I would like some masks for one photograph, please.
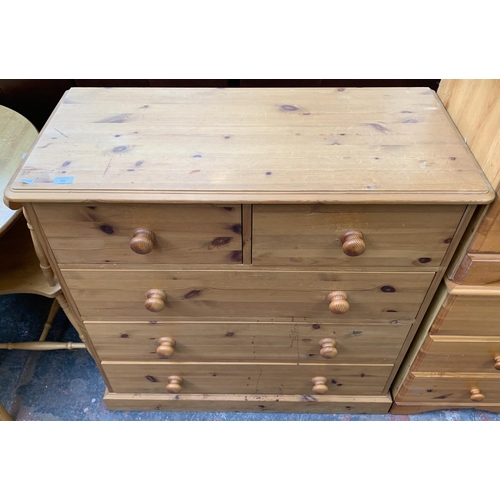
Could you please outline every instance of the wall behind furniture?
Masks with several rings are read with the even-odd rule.
[[[131,80],[107,79],[0,79],[0,105],[8,107],[20,113],[33,123],[38,130],[42,128],[65,91],[73,87],[209,87],[428,87],[437,91],[440,80],[436,79],[406,80],[390,80],[376,79],[366,80],[323,80],[317,79],[289,80],[271,80],[257,79],[227,80],[223,79],[211,80],[193,80],[143,79]]]

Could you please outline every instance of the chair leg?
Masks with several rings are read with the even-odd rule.
[[[2,404],[0,402],[0,421],[12,421],[14,420],[11,416],[6,410]]]
[[[39,339],[40,342],[45,341],[52,326],[52,324],[60,308],[60,304],[59,303],[56,299],[54,299],[51,306],[47,320],[45,324],[41,335]]]

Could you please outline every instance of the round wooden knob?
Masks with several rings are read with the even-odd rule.
[[[475,402],[480,402],[484,400],[485,398],[486,397],[482,394],[481,394],[479,389],[478,388],[474,388],[470,390],[471,395],[470,398],[470,399]]]
[[[131,238],[130,246],[133,251],[138,254],[145,254],[149,253],[153,250],[155,237],[153,232],[147,229],[138,228],[134,230],[132,240]]]
[[[363,233],[359,231],[355,230],[351,230],[344,232],[341,236],[342,248],[344,253],[348,256],[358,256],[364,253],[366,246],[363,237]]]
[[[326,378],[324,377],[315,377],[312,379],[313,385],[312,391],[316,394],[324,394],[328,392],[328,388],[326,384]]]
[[[349,309],[349,304],[347,300],[347,293],[340,291],[331,292],[328,296],[328,300],[330,301],[329,308],[332,313],[337,314],[342,314],[346,313]]]
[[[181,377],[177,376],[170,376],[167,378],[168,384],[166,387],[167,392],[172,393],[177,393],[181,392],[183,379]]]
[[[145,305],[146,309],[152,312],[159,312],[164,309],[165,305],[165,301],[167,297],[165,291],[157,289],[152,289],[147,292],[147,300],[145,301]]]
[[[327,359],[331,359],[335,357],[338,353],[337,349],[335,349],[336,341],[332,339],[326,338],[328,339],[323,339],[318,342],[321,346],[320,354],[323,358]]]
[[[174,353],[174,346],[176,345],[176,341],[172,338],[168,337],[163,337],[158,340],[159,347],[155,350],[160,357],[167,358],[171,357]]]
[[[498,355],[493,358],[495,362],[494,367],[496,370],[500,370],[500,355]]]

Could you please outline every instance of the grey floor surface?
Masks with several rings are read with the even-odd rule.
[[[322,420],[382,421],[407,420],[419,421],[428,420],[466,421],[500,420],[500,414],[471,410],[429,412],[410,416],[374,415],[312,414],[201,412],[127,412],[109,411],[102,401],[105,385],[93,360],[86,350],[36,352],[32,351],[0,350],[0,401],[17,421],[54,421],[165,420],[243,420],[247,421],[262,420],[288,421],[293,420],[317,421]],[[0,296],[0,342],[13,342],[37,340],[45,322],[51,303],[50,299],[34,295],[23,294]],[[47,340],[66,341],[78,341],[78,336],[62,311],[59,311]]]

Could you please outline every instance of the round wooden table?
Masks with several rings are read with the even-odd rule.
[[[0,236],[6,231],[21,214],[21,210],[11,210],[3,203],[3,193],[5,188],[33,144],[38,134],[36,128],[24,117],[18,113],[4,106],[0,106],[0,190],[1,194],[0,201]]]

